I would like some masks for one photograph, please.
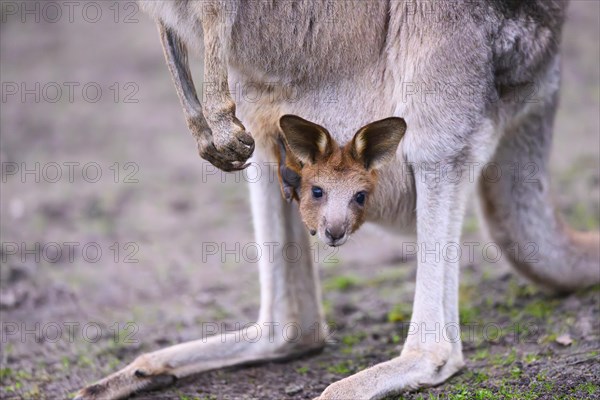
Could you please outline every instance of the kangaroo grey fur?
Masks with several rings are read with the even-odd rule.
[[[419,247],[430,249],[459,241],[467,196],[477,187],[488,229],[516,269],[550,291],[568,292],[600,281],[599,234],[573,232],[563,223],[550,202],[548,162],[559,89],[559,44],[567,3],[554,0],[504,0],[412,2],[398,1],[222,1],[202,2],[170,0],[139,3],[157,21],[165,54],[190,129],[198,141],[200,155],[223,170],[243,169],[249,160],[267,168],[277,162],[278,118],[284,114],[296,114],[329,128],[336,141],[346,143],[351,133],[370,121],[392,116],[405,118],[408,128],[393,162],[382,171],[367,220],[393,229],[416,228]],[[79,399],[119,398],[199,372],[245,363],[288,358],[323,348],[326,336],[317,271],[309,256],[293,262],[275,252],[275,259],[260,261],[261,305],[257,323],[277,323],[273,337],[250,343],[223,336],[184,343],[137,357],[130,365],[79,392]],[[458,324],[458,257],[435,258],[428,253],[419,257],[412,320],[418,330],[409,334],[399,356],[331,384],[317,399],[379,399],[389,394],[441,383],[464,366]],[[250,185],[256,242],[295,243],[307,251],[310,244],[294,204],[289,204],[280,196],[278,183],[262,179]],[[204,53],[204,95],[199,102],[187,63],[187,47]],[[466,172],[472,165],[478,177],[485,163],[497,164],[501,178],[472,180]],[[309,333],[292,342],[281,339],[280,328],[291,322]],[[262,95],[254,99],[233,98],[226,88],[239,88],[249,84]],[[532,244],[538,249],[535,263],[523,256]],[[440,166],[459,179],[438,179]],[[447,328],[453,340],[438,340],[440,327]],[[319,326],[321,341],[309,328]]]

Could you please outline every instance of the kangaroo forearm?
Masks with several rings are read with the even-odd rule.
[[[246,161],[252,154],[254,149],[254,142],[241,123],[235,116],[235,104],[228,93],[226,59],[223,50],[226,39],[220,35],[214,19],[219,19],[218,14],[210,14],[203,23],[205,30],[205,80],[208,84],[215,83],[218,89],[209,96],[204,96],[203,103],[199,101],[190,70],[187,55],[187,48],[179,36],[159,19],[158,25],[165,58],[174,83],[178,96],[183,108],[189,130],[197,141],[200,156],[224,171],[233,171],[242,169],[247,166]]]
[[[201,104],[198,99],[188,62],[187,49],[185,45],[173,30],[167,27],[160,19],[157,24],[159,31],[164,54],[178,96],[190,129],[197,139],[199,135],[208,134],[208,125],[204,117]]]
[[[224,4],[210,4],[203,10],[202,21],[202,27],[204,39],[204,75],[202,103],[206,113],[206,119],[213,133],[215,146],[219,148],[223,147],[230,141],[230,137],[234,132],[246,130],[242,124],[235,116],[236,106],[229,92],[229,86],[227,68],[227,56],[226,52],[230,37],[231,26],[225,20],[228,16]]]

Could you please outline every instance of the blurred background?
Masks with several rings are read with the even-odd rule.
[[[131,1],[65,2],[1,1],[0,52],[2,92],[0,121],[1,197],[1,269],[0,316],[2,321],[0,398],[65,398],[81,387],[126,364],[142,352],[202,336],[202,322],[226,322],[229,327],[253,321],[258,311],[258,282],[254,256],[242,249],[254,240],[244,175],[219,173],[199,157],[167,70],[154,23]],[[367,227],[336,252],[316,242],[316,258],[321,264],[327,318],[336,325],[335,342],[320,355],[284,364],[214,372],[181,382],[167,391],[145,394],[139,398],[312,398],[333,381],[396,354],[403,339],[400,326],[410,318],[416,261],[401,252],[402,238],[388,237]],[[491,262],[479,253],[462,265],[461,314],[462,322],[535,323],[536,329],[525,344],[505,334],[493,340],[475,340],[464,343],[470,370],[443,387],[405,397],[461,393],[469,386],[498,393],[565,393],[578,397],[594,396],[600,377],[598,365],[600,298],[597,288],[562,299],[550,298],[516,276],[501,262]],[[564,33],[562,97],[556,123],[551,167],[556,204],[572,226],[587,230],[599,229],[600,213],[599,169],[600,165],[600,2],[573,1]],[[474,213],[468,214],[464,239],[485,241]],[[195,82],[201,82],[200,61],[193,59]],[[565,334],[574,340],[568,347],[555,340]]]

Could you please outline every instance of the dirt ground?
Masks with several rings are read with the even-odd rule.
[[[53,3],[63,10],[60,18],[40,2],[38,16],[17,11],[16,17],[4,1],[0,34],[2,96],[0,124],[2,172],[1,209],[1,398],[49,399],[71,397],[75,391],[132,361],[137,354],[201,336],[208,324],[225,323],[227,328],[254,320],[259,298],[256,266],[249,257],[207,255],[207,243],[221,249],[252,243],[253,237],[246,185],[239,176],[214,173],[209,164],[199,159],[167,71],[153,23],[129,2],[102,2],[100,18],[82,1],[70,17],[64,3]],[[477,251],[473,259],[462,263],[460,315],[463,325],[473,327],[463,331],[467,368],[444,385],[399,396],[408,399],[527,399],[600,398],[600,287],[563,297],[548,296],[515,274],[504,263]],[[322,353],[288,362],[210,372],[177,382],[172,388],[136,395],[136,399],[253,399],[314,398],[331,382],[397,355],[406,335],[414,290],[416,259],[403,255],[400,244],[412,237],[390,237],[366,227],[336,253],[319,245],[326,315],[334,328],[330,343]],[[564,35],[562,100],[557,122],[551,169],[556,203],[571,225],[584,230],[598,230],[600,223],[600,64],[600,2],[573,1]],[[463,240],[487,243],[474,214],[468,213]]]

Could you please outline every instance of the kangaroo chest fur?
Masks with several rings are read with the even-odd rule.
[[[379,59],[385,45],[386,33],[384,27],[388,20],[388,8],[385,2],[357,2],[318,0],[316,1],[270,2],[259,1],[241,2],[233,23],[231,35],[230,64],[249,77],[259,80],[262,76],[272,78],[288,83],[321,84],[344,79],[351,79],[366,68],[371,68]],[[366,18],[369,24],[348,24],[348,21]]]

